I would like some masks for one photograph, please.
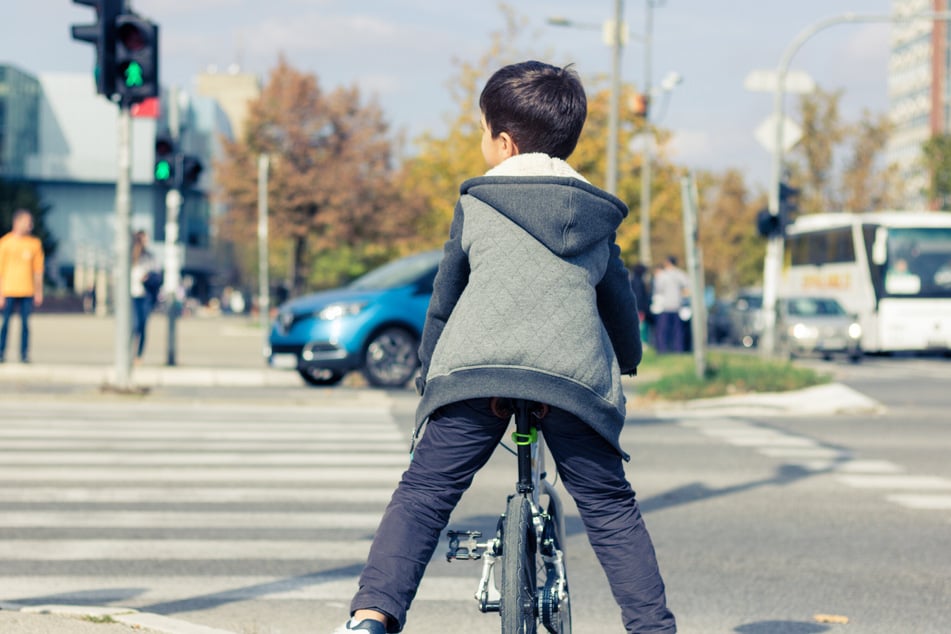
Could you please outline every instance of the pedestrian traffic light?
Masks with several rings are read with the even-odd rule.
[[[94,69],[95,82],[98,94],[111,98],[115,91],[115,22],[117,17],[122,9],[123,0],[72,0],[76,4],[94,7],[97,13],[98,22],[90,24],[71,25],[72,39],[93,44],[96,48],[96,57]]]
[[[159,95],[158,56],[158,26],[150,21],[132,13],[122,13],[115,18],[115,91],[121,98],[122,104],[128,106]]]
[[[162,133],[156,136],[155,147],[155,168],[154,170],[155,182],[166,185],[170,185],[174,182],[175,170],[175,146],[174,141],[170,135],[166,133]]]
[[[191,155],[184,155],[181,162],[182,168],[182,177],[180,185],[182,189],[194,186],[197,182],[203,169],[203,164],[197,156]]]

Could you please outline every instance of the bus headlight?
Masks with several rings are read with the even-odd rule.
[[[855,322],[849,325],[848,332],[849,337],[853,339],[860,339],[862,335],[862,329],[859,323]]]

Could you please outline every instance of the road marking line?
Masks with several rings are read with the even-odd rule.
[[[32,511],[0,514],[0,527],[11,528],[36,527],[77,527],[128,528],[310,528],[316,529],[335,528],[376,529],[380,521],[382,510],[378,512],[260,512],[236,511],[232,512],[146,511],[101,511],[78,510],[74,511]]]
[[[41,481],[57,481],[74,482],[78,481],[135,482],[221,482],[236,483],[249,481],[254,482],[347,483],[386,482],[396,485],[405,469],[385,466],[375,467],[370,466],[300,467],[271,468],[215,467],[206,469],[186,467],[141,467],[121,465],[107,468],[93,467],[38,467],[19,465],[14,467],[0,467],[0,481],[21,483]]]
[[[811,458],[817,459],[822,458],[832,460],[848,460],[852,454],[850,452],[838,449],[826,447],[798,447],[792,446],[790,447],[763,447],[757,450],[760,454],[770,457],[779,458],[800,458],[804,459]]]
[[[828,471],[840,473],[894,474],[903,472],[904,468],[894,463],[883,460],[861,460],[845,459],[843,460],[807,460],[796,463],[800,467],[814,471]]]
[[[28,487],[21,484],[10,486],[0,483],[0,503],[22,502],[35,503],[107,503],[112,504],[157,503],[292,503],[311,504],[348,502],[353,504],[386,503],[392,498],[393,486],[389,484],[375,488],[322,488],[316,487],[296,488],[258,487],[253,489],[246,486],[230,488],[222,487],[103,487],[89,488],[67,487]]]
[[[0,561],[21,561],[26,560],[49,561],[108,560],[239,560],[256,559],[279,560],[338,560],[353,559],[361,561],[366,559],[371,543],[370,539],[285,541],[275,540],[199,540],[176,539],[144,540],[67,540],[21,540],[0,542]]]
[[[377,466],[408,466],[410,459],[409,452],[391,453],[237,453],[214,452],[192,453],[188,452],[170,453],[155,452],[139,453],[108,452],[24,452],[0,454],[0,463],[6,466],[19,465],[26,467],[56,465],[83,467],[104,465],[119,466],[170,466],[174,465],[211,467],[239,465],[246,468],[263,467],[350,465]]]
[[[951,510],[951,495],[923,494],[896,494],[887,496],[887,500],[907,508],[918,510]]]
[[[226,601],[261,600],[332,600],[348,603],[357,589],[358,576],[354,574],[318,573],[296,577],[252,576],[218,576],[118,577],[114,576],[38,577],[16,577],[0,578],[0,595],[15,598],[56,596],[61,603],[103,604],[116,604],[135,609],[158,604],[205,597]],[[470,574],[463,577],[434,575],[430,573],[424,577],[415,600],[432,601],[457,601],[475,604],[473,597],[478,581],[478,573]],[[128,595],[126,588],[135,588],[135,595]]]
[[[26,451],[67,451],[71,452],[94,451],[124,451],[129,452],[146,451],[150,452],[165,451],[180,453],[194,453],[198,451],[287,451],[295,453],[312,452],[341,452],[354,451],[356,442],[323,442],[307,440],[301,440],[294,442],[270,442],[265,439],[240,441],[224,440],[205,440],[199,441],[189,440],[187,444],[180,442],[135,440],[115,440],[108,438],[101,439],[77,439],[68,441],[21,439],[4,439],[0,445],[0,457],[7,453]],[[359,441],[360,450],[409,454],[409,443],[400,437],[392,441],[379,441],[375,440]]]
[[[930,490],[951,489],[951,480],[934,476],[896,475],[839,475],[836,479],[846,485],[857,488],[874,489],[925,489]]]
[[[773,434],[752,434],[744,436],[734,436],[723,439],[730,444],[737,446],[756,447],[814,447],[819,448],[816,441],[808,438],[792,436],[784,434],[777,433]]]

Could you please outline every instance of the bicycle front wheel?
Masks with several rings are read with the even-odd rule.
[[[537,547],[532,520],[532,513],[530,503],[524,496],[516,495],[509,498],[503,528],[503,535],[500,613],[502,624],[501,634],[536,634],[536,596],[537,592],[535,559]]]

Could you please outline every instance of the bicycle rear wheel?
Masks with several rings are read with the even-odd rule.
[[[537,633],[536,604],[537,585],[536,580],[536,542],[532,520],[532,513],[529,501],[523,495],[514,495],[508,501],[503,528],[503,534],[500,612],[502,623],[501,634],[533,634]]]

